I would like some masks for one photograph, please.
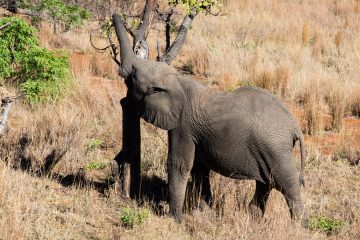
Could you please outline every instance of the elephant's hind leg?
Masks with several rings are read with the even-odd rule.
[[[304,215],[304,210],[300,194],[300,187],[295,185],[291,187],[283,188],[279,189],[283,194],[285,197],[291,216],[292,219],[296,220],[301,219],[305,221],[307,221],[306,220],[303,215]],[[300,184],[295,184],[298,185]]]
[[[263,182],[256,181],[256,188],[254,196],[251,201],[249,205],[249,211],[253,217],[259,219],[257,218],[263,217],[265,210],[267,201],[271,191],[271,188],[270,184],[266,184],[262,183]]]
[[[289,163],[281,165],[281,168],[274,171],[274,177],[276,189],[280,191],[284,196],[287,202],[292,219],[303,219],[305,222],[306,220],[304,217],[304,210],[301,198],[300,191],[300,184],[296,168],[295,162],[292,157],[288,157],[286,162]]]
[[[191,171],[193,186],[196,193],[194,194],[200,196],[200,206],[204,205],[203,203],[204,201],[207,205],[211,206],[212,200],[211,188],[210,183],[209,172],[210,174],[210,169],[205,166],[197,161],[196,162],[196,158],[194,164],[192,171]]]

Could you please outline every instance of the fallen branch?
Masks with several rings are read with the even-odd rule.
[[[1,103],[2,111],[1,115],[0,130],[0,136],[3,136],[5,131],[6,123],[8,119],[10,108],[12,101],[9,101],[9,98],[6,98],[2,99],[2,105]]]
[[[4,135],[6,127],[6,124],[9,116],[10,108],[13,102],[18,98],[22,97],[24,95],[20,95],[20,96],[9,98],[11,97],[6,97],[2,99],[1,100],[1,109],[2,107],[1,113],[0,130],[0,137]]]
[[[0,30],[1,30],[9,26],[10,24],[11,26],[12,21],[11,21],[7,23],[1,26],[0,25]]]

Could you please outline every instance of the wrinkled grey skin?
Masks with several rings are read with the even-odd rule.
[[[289,207],[292,218],[299,218],[303,213],[303,206],[300,195],[300,183],[304,183],[303,179],[304,153],[304,142],[302,133],[296,121],[280,99],[265,90],[255,87],[242,87],[229,93],[218,92],[193,81],[190,77],[180,74],[172,67],[162,63],[135,58],[133,55],[124,30],[118,34],[122,50],[121,56],[123,64],[121,72],[126,79],[126,83],[137,106],[138,113],[146,121],[160,128],[168,130],[169,143],[168,154],[168,178],[170,201],[170,212],[180,222],[188,178],[192,173],[202,190],[201,195],[206,202],[211,203],[211,195],[209,177],[209,171],[212,170],[225,176],[236,179],[256,179],[256,189],[255,194],[249,205],[249,209],[252,214],[259,216],[263,215],[268,197],[272,188],[279,190],[285,197]],[[293,149],[297,140],[300,140],[301,154],[301,170],[299,179],[293,154]]]

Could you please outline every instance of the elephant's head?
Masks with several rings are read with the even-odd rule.
[[[120,55],[121,59],[120,74],[125,80],[127,86],[132,97],[137,104],[140,115],[148,122],[160,128],[167,130],[175,128],[179,125],[181,113],[186,101],[185,95],[177,77],[177,71],[165,63],[163,63],[141,59],[136,57],[133,52],[125,29],[119,15],[114,14],[113,19],[116,31],[120,44],[121,50]]]

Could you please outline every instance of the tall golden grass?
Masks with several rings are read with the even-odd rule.
[[[183,224],[177,225],[172,218],[162,214],[168,211],[166,200],[166,179],[167,133],[142,121],[142,164],[143,192],[148,192],[138,201],[120,199],[114,186],[108,187],[107,180],[111,179],[110,162],[121,147],[121,110],[119,101],[125,94],[125,88],[109,55],[96,53],[88,42],[88,35],[97,23],[91,23],[83,28],[60,36],[54,36],[50,27],[44,26],[40,32],[43,45],[52,48],[65,48],[71,51],[71,66],[75,81],[73,91],[65,98],[57,102],[31,107],[19,101],[14,104],[11,112],[7,133],[0,140],[0,239],[7,239],[290,239],[360,239],[360,165],[356,165],[360,144],[358,140],[360,133],[356,118],[351,126],[345,124],[342,117],[360,115],[360,34],[360,3],[356,1],[314,1],[308,0],[300,1],[224,0],[224,10],[228,13],[223,16],[197,16],[189,33],[185,45],[173,65],[191,70],[194,75],[205,78],[209,85],[227,91],[243,85],[257,85],[275,93],[285,101],[287,105],[301,109],[301,114],[295,114],[303,124],[303,131],[316,137],[306,136],[306,146],[305,177],[307,185],[301,190],[305,208],[311,219],[327,218],[341,221],[341,227],[327,234],[324,228],[305,229],[297,222],[291,222],[285,200],[279,192],[272,191],[264,219],[255,222],[246,211],[246,206],[251,199],[254,191],[254,182],[227,179],[212,172],[211,179],[214,202],[212,208],[201,206],[194,210],[192,198],[188,199],[188,208]],[[150,214],[143,223],[127,228],[122,217],[126,208],[136,210],[144,207]],[[51,154],[60,158],[58,163],[52,170],[49,178],[38,173]],[[59,183],[59,176],[77,177],[80,181],[69,184]],[[156,30],[150,33],[151,57],[155,56]],[[330,117],[330,128],[325,128],[323,122],[323,114]],[[25,161],[31,166],[24,171],[16,170]],[[326,140],[334,139],[329,147]],[[103,187],[99,190],[98,183],[103,183]],[[325,154],[323,148],[332,150]]]

